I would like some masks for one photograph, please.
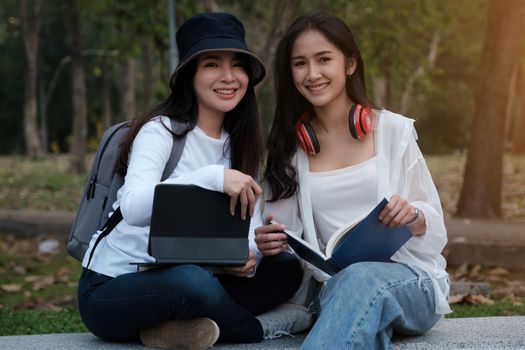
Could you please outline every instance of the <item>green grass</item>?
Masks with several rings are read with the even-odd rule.
[[[511,301],[507,300],[503,300],[497,302],[492,305],[475,306],[473,305],[464,305],[460,304],[456,305],[452,305],[453,313],[446,316],[448,318],[480,317],[501,316],[519,316],[517,315],[525,316],[525,304],[520,303],[516,304]]]
[[[33,305],[45,307],[68,307],[75,304],[77,281],[81,268],[80,263],[68,256],[65,252],[51,257],[45,257],[33,256],[27,253],[23,253],[20,255],[13,255],[9,252],[6,254],[0,250],[0,285],[21,285],[21,291],[16,293],[11,293],[0,290],[0,305],[17,308],[26,308],[33,307]],[[52,284],[40,290],[33,290],[33,282],[26,280],[32,276],[43,277],[51,276],[54,280]],[[14,269],[21,267],[25,269],[25,273],[16,273]],[[39,248],[35,247],[35,251]],[[63,247],[59,248],[63,251]]]
[[[84,325],[76,308],[69,308],[59,311],[33,310],[25,310],[21,311],[7,310],[0,311],[0,336],[9,335],[24,335],[35,334],[58,333],[86,332],[88,331]]]
[[[43,256],[36,254],[38,250],[38,244],[43,237],[28,239],[16,239],[12,236],[0,232],[0,286],[13,285],[21,286],[19,292],[8,292],[0,289],[0,335],[36,334],[49,333],[80,332],[87,331],[81,320],[76,304],[76,296],[77,282],[81,267],[80,263],[67,255],[63,244],[59,248],[59,254],[51,256]],[[47,277],[52,279],[52,284],[35,289],[34,279]]]
[[[28,161],[21,157],[0,157],[0,200],[0,208],[9,209],[61,210],[76,210],[84,183],[86,174],[80,175],[71,174],[68,169],[68,159],[64,156],[50,156],[34,161]]]

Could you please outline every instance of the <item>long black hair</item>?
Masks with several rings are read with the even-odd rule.
[[[276,53],[274,71],[276,103],[274,117],[267,143],[268,153],[264,178],[269,182],[272,192],[271,201],[292,196],[297,192],[296,170],[291,164],[291,160],[297,149],[298,145],[295,130],[295,126],[299,116],[305,112],[310,112],[313,116],[313,107],[295,87],[292,74],[291,53],[294,44],[298,36],[304,32],[310,30],[319,31],[329,41],[342,51],[346,58],[353,58],[356,62],[356,72],[346,79],[346,91],[348,96],[352,101],[368,107],[373,106],[366,93],[364,66],[360,52],[349,28],[342,20],[326,12],[315,12],[296,19],[287,30],[278,45]]]
[[[241,54],[237,54],[249,78],[247,89],[244,97],[234,109],[225,113],[223,127],[229,134],[229,146],[231,167],[253,177],[258,175],[263,149],[263,145],[259,115],[253,83],[253,75],[248,56]],[[196,126],[198,114],[198,105],[193,85],[193,79],[197,69],[198,58],[194,58],[175,74],[171,76],[169,86],[171,92],[167,99],[163,101],[150,111],[132,121],[128,132],[120,146],[120,151],[115,170],[123,176],[126,174],[129,155],[133,141],[143,125],[157,116],[167,116],[178,121],[186,123],[187,127],[181,134],[174,134],[167,125],[163,125],[175,137],[183,137]]]

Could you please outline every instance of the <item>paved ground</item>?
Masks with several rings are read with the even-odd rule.
[[[394,338],[393,350],[411,349],[491,349],[495,350],[506,349],[525,349],[525,316],[523,317],[498,317],[476,318],[450,319],[443,320],[424,336],[418,337]],[[14,336],[0,337],[0,349],[19,350],[37,349],[42,350],[122,350],[126,349],[133,350],[145,349],[139,343],[125,343],[117,344],[104,342],[88,333],[73,333],[71,334],[57,334],[26,336]],[[255,350],[298,349],[304,339],[304,335],[293,338],[289,337],[264,342],[257,344],[219,344],[213,347],[214,350],[242,350],[246,349]]]

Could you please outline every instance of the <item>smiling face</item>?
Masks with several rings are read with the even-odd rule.
[[[348,99],[346,92],[346,76],[353,74],[355,67],[355,60],[346,58],[341,50],[329,41],[326,38],[322,33],[316,30],[307,30],[298,36],[294,43],[291,53],[291,67],[294,84],[298,91],[312,104],[314,108],[321,108],[343,99]]]
[[[209,52],[203,54],[197,58],[197,68],[193,80],[193,85],[195,92],[199,109],[199,115],[208,114],[216,115],[218,114],[222,115],[226,112],[230,111],[235,108],[245,95],[248,85],[249,79],[241,60],[235,52],[221,51]]]

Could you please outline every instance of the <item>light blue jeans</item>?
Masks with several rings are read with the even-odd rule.
[[[397,263],[363,262],[351,265],[328,280],[322,288],[314,304],[318,315],[318,319],[305,340],[301,348],[306,350],[333,349],[391,349],[391,338],[393,333],[407,335],[420,335],[432,328],[441,316],[434,313],[435,305],[432,282],[426,273],[414,267]]]

